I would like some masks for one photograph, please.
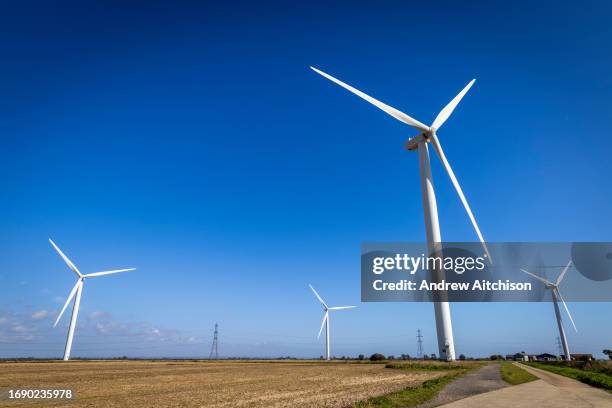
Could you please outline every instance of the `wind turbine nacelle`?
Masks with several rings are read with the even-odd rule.
[[[417,150],[418,148],[419,143],[424,142],[422,141],[427,141],[427,139],[424,134],[420,134],[416,136],[409,139],[405,142],[405,149],[411,151]]]

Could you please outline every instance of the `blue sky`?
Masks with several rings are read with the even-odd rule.
[[[416,353],[416,329],[423,330],[425,352],[436,352],[432,304],[359,304],[359,250],[365,241],[420,241],[424,239],[417,156],[403,149],[403,142],[415,132],[307,69],[312,64],[429,124],[438,112],[472,77],[478,81],[438,135],[486,237],[489,241],[611,241],[610,201],[612,104],[610,4],[604,1],[578,5],[559,3],[424,2],[267,4],[162,4],[24,4],[22,9],[5,9],[2,14],[0,85],[0,178],[4,198],[0,203],[0,356],[62,356],[65,327],[50,329],[54,318],[75,279],[46,241],[51,236],[82,271],[135,266],[138,272],[86,281],[73,355],[207,356],[215,321],[220,323],[220,354],[228,356],[320,356],[324,344],[315,340],[322,313],[306,284],[312,283],[331,304],[358,304],[359,308],[332,316],[333,355]],[[455,304],[452,308],[457,354],[488,355],[492,353],[556,351],[552,304],[494,304]],[[598,353],[611,346],[610,303],[576,303],[570,305],[580,332],[568,334],[573,351]],[[439,162],[433,161],[443,238],[456,241],[475,240],[475,234]]]

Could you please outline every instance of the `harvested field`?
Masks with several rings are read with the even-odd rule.
[[[344,407],[354,402],[419,384],[426,380],[442,376],[445,372],[416,371],[388,369],[382,364],[335,363],[313,362],[190,362],[104,361],[4,363],[0,365],[0,389],[4,391],[8,388],[31,389],[73,389],[76,397],[72,400],[16,401],[0,400],[0,407],[42,406],[47,407],[239,407]]]

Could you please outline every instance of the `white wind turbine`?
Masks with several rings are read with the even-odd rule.
[[[72,299],[76,296],[73,307],[65,349],[63,360],[69,360],[71,351],[74,334],[80,303],[82,290],[85,279],[95,277],[117,273],[131,271],[135,270],[135,268],[112,270],[87,274],[82,274],[76,267],[51,239],[48,240],[54,248],[70,268],[78,277],[77,281],[70,293],[61,311],[54,324],[54,327],[56,327],[64,312],[67,308]]]
[[[435,193],[431,172],[428,143],[431,143],[442,163],[464,207],[488,258],[491,259],[487,246],[459,183],[444,153],[437,136],[437,131],[450,116],[458,104],[476,80],[470,81],[464,89],[440,111],[431,126],[426,125],[400,111],[377,100],[341,81],[311,66],[314,71],[335,83],[341,86],[377,107],[396,119],[418,130],[420,134],[407,140],[405,147],[408,151],[418,150],[420,169],[422,200],[424,209],[425,227],[429,254],[439,254],[441,239]],[[443,301],[434,302],[439,353],[441,359],[455,360],[455,353],[449,302]],[[443,271],[431,271],[437,281],[443,280]]]
[[[561,300],[574,329],[577,332],[576,326],[568,308],[559,290],[559,286],[572,264],[572,261],[570,260],[557,279],[554,283],[549,281],[546,279],[536,275],[524,269],[519,269],[523,272],[537,279],[545,284],[546,288],[551,290],[551,291],[559,333],[565,355],[565,360],[570,361],[571,357],[567,340],[563,325],[561,316],[558,304],[558,300]]]
[[[315,290],[312,285],[309,284],[309,286],[312,291],[323,307],[324,315],[319,333],[318,334],[317,338],[320,338],[324,325],[326,329],[326,360],[331,360],[330,349],[330,311],[348,309],[355,308],[356,306],[329,307],[319,294]]]

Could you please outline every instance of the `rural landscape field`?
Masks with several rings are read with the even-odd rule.
[[[399,370],[385,368],[384,364],[364,364],[309,362],[203,362],[175,361],[161,362],[139,361],[77,361],[68,363],[56,362],[6,363],[0,366],[0,389],[5,390],[9,387],[27,389],[72,389],[75,396],[72,400],[61,400],[32,402],[0,401],[0,407],[33,406],[48,407],[141,407],[162,406],[166,407],[195,406],[242,407],[347,407],[358,401],[420,384],[427,380],[445,375],[443,371]]]

